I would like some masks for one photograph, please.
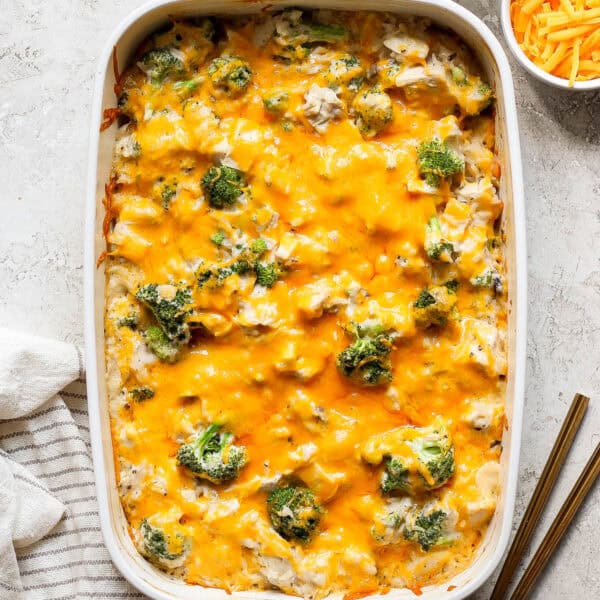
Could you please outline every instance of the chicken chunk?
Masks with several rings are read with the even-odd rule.
[[[321,134],[325,132],[331,122],[341,117],[344,112],[344,105],[342,101],[332,89],[313,84],[306,93],[304,97],[305,101],[301,108],[306,118],[316,131]]]

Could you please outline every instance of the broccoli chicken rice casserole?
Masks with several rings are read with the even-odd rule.
[[[107,111],[118,123],[111,178],[106,187],[106,368],[119,492],[135,546],[150,563],[189,583],[231,590],[276,589],[310,599],[345,593],[355,597],[393,588],[419,589],[448,580],[472,561],[497,505],[506,371],[506,290],[500,222],[502,203],[497,194],[500,168],[494,153],[494,91],[481,76],[478,65],[456,38],[424,21],[384,13],[287,10],[253,17],[177,20],[147,39],[116,84],[119,108]]]

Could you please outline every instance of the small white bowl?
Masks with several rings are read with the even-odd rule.
[[[554,87],[572,91],[587,91],[600,89],[600,78],[587,81],[575,81],[573,86],[569,86],[569,80],[552,75],[543,70],[539,67],[523,52],[516,39],[512,25],[510,15],[510,7],[512,0],[502,0],[501,4],[500,15],[501,23],[505,38],[512,53],[524,69],[536,79]]]

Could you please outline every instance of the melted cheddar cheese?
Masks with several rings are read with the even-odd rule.
[[[147,39],[117,84],[119,125],[106,201],[106,366],[115,460],[120,494],[135,545],[155,565],[192,583],[231,590],[276,589],[313,599],[336,593],[363,595],[392,587],[414,589],[448,580],[471,562],[497,504],[505,374],[506,290],[499,220],[503,206],[497,194],[499,167],[495,157],[493,95],[464,46],[453,37],[422,20],[404,20],[387,13],[290,12],[232,19],[178,21]],[[181,450],[214,423],[246,452],[238,473],[221,480],[204,477],[182,462]],[[287,484],[310,490],[318,509],[307,541],[277,531],[267,498]],[[294,513],[287,505],[276,517],[289,520]]]

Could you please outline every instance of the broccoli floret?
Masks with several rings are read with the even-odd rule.
[[[426,289],[421,291],[414,305],[416,307],[414,308],[423,309],[436,303],[435,297]]]
[[[230,276],[234,274],[243,275],[250,273],[253,269],[250,259],[244,253],[233,263],[224,267],[213,267],[199,271],[197,278],[198,287],[216,288],[224,284],[225,280]]]
[[[384,91],[380,85],[376,85],[371,88],[357,95],[352,105],[357,116],[357,125],[364,136],[368,137],[372,137],[376,135],[392,120],[393,114],[392,102],[390,96]]]
[[[476,100],[476,108],[468,114],[474,115],[479,113],[484,110],[492,104],[494,100],[494,93],[492,87],[488,84],[484,82],[480,82],[474,95],[474,99]]]
[[[118,98],[117,105],[121,115],[128,117],[133,120],[135,120],[135,113],[133,105],[131,103],[130,94],[126,91],[122,91]]]
[[[173,88],[181,97],[186,98],[190,96],[197,88],[199,84],[198,80],[192,79],[191,80],[179,81],[173,84]]]
[[[176,561],[184,556],[187,550],[187,544],[185,539],[182,535],[178,533],[173,537],[167,535],[161,528],[151,525],[145,518],[140,525],[140,531],[142,538],[142,546],[141,550],[146,557],[154,562],[163,563],[172,563],[168,566],[174,566],[171,561]]]
[[[336,88],[343,85],[347,86],[347,90],[358,91],[364,80],[364,70],[360,62],[357,57],[348,54],[339,58],[333,60],[330,64],[328,72],[326,76],[330,86]]]
[[[225,266],[219,267],[212,266],[201,270],[198,274],[197,279],[199,287],[215,288],[224,284],[225,280],[233,274],[244,275],[254,272],[256,279],[256,283],[269,288],[273,286],[284,273],[278,263],[268,263],[260,262],[257,257],[264,253],[267,249],[266,241],[257,238],[253,243],[250,249],[243,250],[237,258],[235,262]]]
[[[310,53],[310,48],[317,44],[326,43],[332,44],[346,40],[349,34],[348,30],[339,25],[314,23],[304,18],[302,12],[294,9],[290,9],[283,12],[274,18],[275,25],[274,40],[281,48],[276,57],[286,61],[301,60]]]
[[[215,269],[210,268],[199,272],[197,280],[199,288],[205,287],[208,288],[213,288],[220,287],[229,276],[234,272],[231,267],[223,267]]]
[[[234,273],[240,275],[244,275],[249,273],[252,271],[252,267],[248,259],[242,256],[242,257],[237,259],[229,268],[232,274]]]
[[[223,90],[227,93],[232,95],[236,95],[244,91],[249,84],[252,74],[249,64],[240,58],[235,56],[229,56],[215,58],[208,67],[208,74],[214,87]]]
[[[355,56],[351,55],[347,55],[339,59],[333,60],[332,65],[337,63],[341,63],[347,67],[348,69],[361,66],[359,59]],[[335,68],[330,67],[330,71],[333,70],[335,73]]]
[[[167,211],[169,210],[170,204],[176,194],[176,185],[165,184],[161,190],[161,203],[164,210]]]
[[[213,166],[206,172],[202,178],[201,183],[203,189],[208,198],[210,206],[217,209],[221,209],[233,205],[238,198],[243,194],[246,188],[245,176],[243,172],[235,168],[227,166]]]
[[[278,42],[286,46],[290,44],[301,45],[310,45],[318,43],[334,43],[344,41],[348,38],[348,30],[341,26],[336,24],[324,24],[311,22],[304,19],[300,11],[292,10],[288,10],[279,15],[276,20],[276,26],[275,37]]]
[[[340,373],[354,382],[362,385],[373,386],[385,384],[393,380],[389,356],[392,346],[391,338],[378,327],[370,327],[352,323],[346,330],[354,342],[337,355],[336,365]]]
[[[451,70],[452,79],[457,85],[462,86],[467,85],[468,81],[466,72],[461,68],[455,65]]]
[[[488,268],[481,274],[470,279],[470,283],[475,287],[487,288],[493,291],[497,295],[503,294],[503,284],[501,275],[494,269]]]
[[[161,362],[172,363],[176,362],[179,357],[179,347],[177,346],[170,340],[161,327],[157,326],[149,326],[144,333],[144,339],[149,349],[158,357]]]
[[[139,323],[139,315],[134,312],[130,312],[127,316],[120,318],[116,324],[120,327],[126,327],[132,330],[136,329]]]
[[[407,515],[404,526],[404,536],[406,540],[418,543],[422,550],[426,552],[437,546],[448,544],[452,541],[446,530],[447,528],[448,515],[444,510],[440,510],[435,503],[420,509],[416,508]]]
[[[435,547],[451,544],[458,535],[452,531],[452,524],[455,520],[456,514],[440,501],[430,501],[425,506],[417,504],[410,498],[406,497],[400,499],[394,498],[389,500],[386,509],[375,515],[374,523],[371,533],[375,541],[380,545],[396,544],[405,541],[418,543],[423,551],[428,551]]]
[[[459,284],[458,280],[455,279],[447,281],[443,284],[451,294],[456,294],[459,286]]]
[[[399,62],[393,59],[389,59],[384,61],[379,61],[377,64],[377,79],[382,85],[384,89],[395,87],[397,78],[401,71]]]
[[[223,244],[226,239],[226,235],[224,231],[220,230],[218,230],[211,236],[210,237],[210,241],[214,243],[215,245],[219,246]]]
[[[478,87],[478,93],[483,96],[489,96],[493,91],[490,85],[482,81]]]
[[[135,297],[142,302],[151,310],[159,324],[170,341],[177,345],[187,343],[190,335],[189,328],[186,322],[186,318],[189,313],[189,305],[191,301],[191,290],[187,288],[181,288],[168,284],[161,285],[153,284],[148,284],[139,288]]]
[[[262,263],[258,261],[255,264],[256,282],[260,285],[269,288],[273,286],[278,281],[281,276],[282,272],[278,264],[273,262],[271,263]]]
[[[214,24],[208,19],[186,19],[172,21],[171,27],[162,30],[153,36],[154,45],[158,48],[172,48],[175,55],[185,63],[186,73],[197,73],[204,64],[208,56],[214,49],[213,40],[215,32]]]
[[[456,253],[453,244],[447,240],[443,239],[439,220],[435,216],[430,219],[425,228],[425,242],[424,246],[427,256],[433,260],[444,262],[453,262]]]
[[[140,68],[148,75],[152,84],[157,86],[163,83],[167,77],[177,77],[182,75],[184,69],[182,61],[168,48],[158,48],[149,51],[141,57],[139,64]]]
[[[445,325],[457,302],[456,293],[451,292],[445,285],[435,286],[422,290],[414,304],[414,309],[415,321],[418,326],[425,328],[432,326],[441,326]]]
[[[233,434],[221,430],[221,425],[211,424],[192,442],[181,445],[177,454],[177,460],[179,465],[186,467],[196,476],[210,481],[217,484],[232,480],[238,477],[240,471],[245,465],[247,461],[247,454],[244,446],[237,446],[232,443],[234,438]]]
[[[132,398],[136,401],[140,402],[149,399],[153,398],[155,394],[154,390],[146,386],[131,388],[129,392]]]
[[[364,446],[362,452],[363,459],[370,464],[378,465],[383,459],[384,467],[380,486],[383,493],[398,491],[410,494],[418,494],[442,487],[454,473],[454,447],[444,423],[439,421],[430,427],[418,428],[408,426],[397,428],[385,433],[372,437]]]
[[[396,490],[408,491],[409,487],[409,470],[405,467],[403,462],[397,459],[391,457],[387,457],[384,462],[385,466],[385,470],[381,480],[380,486],[383,493],[389,493]]]
[[[202,17],[196,17],[188,21],[193,25],[201,30],[203,37],[208,41],[213,41],[216,33],[214,21],[210,18]]]
[[[318,43],[333,43],[345,41],[348,37],[349,34],[347,29],[340,25],[334,24],[328,24],[310,23],[304,25],[302,35],[307,37],[306,42],[311,44]]]
[[[430,141],[421,143],[418,149],[418,167],[427,184],[433,187],[439,187],[442,178],[450,177],[464,169],[464,160],[444,143],[437,139],[434,139]]]
[[[354,92],[358,91],[361,87],[362,86],[364,81],[364,77],[360,76],[358,76],[353,78],[349,81],[347,85],[348,89]]]
[[[273,528],[286,540],[298,540],[302,542],[307,542],[318,525],[324,509],[318,504],[312,491],[306,487],[294,485],[288,485],[273,489],[269,494],[267,500],[267,509]]]
[[[251,246],[251,251],[257,255],[260,255],[267,251],[267,243],[261,238],[257,238],[259,239],[254,240]]]
[[[263,98],[263,105],[266,111],[275,116],[281,116],[288,110],[289,102],[289,95],[286,91],[278,90],[272,90],[267,92]]]

